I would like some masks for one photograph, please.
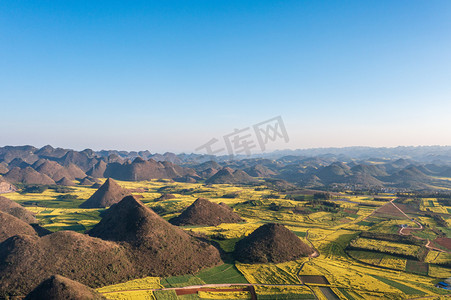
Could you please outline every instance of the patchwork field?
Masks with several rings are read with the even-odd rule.
[[[210,240],[222,249],[226,264],[188,275],[164,278],[148,277],[100,288],[99,292],[109,299],[255,299],[358,299],[403,299],[419,297],[440,297],[449,293],[434,286],[438,281],[451,276],[451,253],[447,252],[451,230],[438,225],[434,216],[425,212],[440,213],[448,223],[447,207],[443,207],[436,199],[422,199],[415,210],[411,200],[407,199],[396,201],[409,216],[403,214],[389,202],[395,198],[390,194],[376,196],[339,194],[324,202],[316,201],[311,194],[300,197],[279,192],[264,186],[236,186],[224,184],[210,185],[172,182],[167,179],[137,182],[117,181],[121,186],[134,191],[133,195],[140,195],[142,202],[167,220],[179,214],[198,198],[206,198],[215,203],[225,203],[244,219],[244,223],[228,224],[224,223],[218,226],[186,226],[181,228]],[[18,202],[35,213],[41,225],[52,231],[69,230],[84,232],[99,222],[104,209],[81,209],[77,207],[97,190],[84,185],[61,190],[50,188],[41,193],[10,193],[5,196]],[[237,242],[263,224],[270,222],[281,223],[294,232],[301,240],[315,249],[315,255],[294,261],[278,264],[245,264],[234,261],[232,253]],[[416,236],[411,244],[391,239],[392,235],[397,235],[402,226]],[[423,247],[427,239],[432,239],[440,251]],[[363,232],[374,233],[378,239],[359,235]],[[410,230],[418,227],[418,221],[425,226],[422,230]],[[204,287],[197,290],[183,290],[184,287]],[[166,199],[159,198],[166,194],[174,195]]]

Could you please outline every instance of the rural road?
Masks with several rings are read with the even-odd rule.
[[[440,252],[450,253],[448,252],[450,251],[447,251],[437,248],[430,246],[431,241],[428,238],[427,240],[427,244],[425,246],[426,248]]]
[[[399,234],[404,235],[410,235],[409,233],[403,233],[404,229],[413,230],[422,230],[424,229],[423,225],[419,222],[411,218],[403,211],[393,202],[396,199],[392,199],[390,202],[393,206],[399,210],[404,216],[410,220],[416,223],[419,227],[417,228],[407,227],[403,227],[399,230]],[[415,236],[412,235],[415,238],[421,240],[427,240],[427,242],[425,245],[425,247],[431,250],[440,251],[438,252],[443,252],[447,253],[449,251],[447,251],[437,248],[430,246],[431,242],[429,239],[425,239]]]
[[[402,213],[405,217],[414,222],[418,225],[419,225],[419,228],[406,227],[400,228],[402,229],[398,232],[402,235],[403,235],[402,230],[406,228],[410,230],[421,230],[423,229],[423,225],[417,221],[410,217],[395,204],[394,201],[396,199],[393,199],[389,202],[398,210]]]
[[[105,292],[100,294],[108,294],[124,292],[145,291],[160,291],[173,290],[177,291],[190,290],[199,290],[213,288],[247,287],[251,288],[256,286],[275,287],[308,287],[316,300],[318,297],[310,286],[302,283],[298,284],[254,284],[246,283],[248,284],[240,283],[233,284],[227,283],[229,284],[212,284],[196,285],[181,287],[160,288],[146,289],[135,289]],[[395,197],[389,202],[407,218],[415,223],[419,226],[418,228],[404,227],[400,229],[399,234],[404,235],[411,235],[408,233],[404,233],[403,229],[414,230],[421,230],[424,228],[422,224],[411,218],[394,203]],[[309,260],[302,263],[296,275],[301,283],[300,273],[307,262],[321,255],[319,252],[314,246],[309,237],[309,229],[306,232],[306,238],[313,248],[315,252],[309,255]],[[338,299],[331,289],[330,292],[333,294],[329,294],[329,290],[326,292],[321,291],[326,298],[331,299]],[[432,250],[443,252],[448,252],[431,246],[428,238],[425,247],[426,247]],[[256,299],[255,292],[251,291],[252,299]],[[411,298],[414,299],[426,299],[431,297],[421,297],[419,298]],[[414,236],[416,238],[423,240],[425,239]],[[365,218],[369,217],[372,213]]]
[[[154,291],[177,290],[192,289],[213,288],[222,288],[242,286],[245,287],[257,286],[274,287],[298,287],[305,286],[305,284],[291,284],[287,285],[283,284],[253,284],[247,283],[249,284],[237,283],[233,283],[231,284],[212,284],[196,285],[181,287],[160,288],[148,289],[138,289],[122,290],[106,292],[102,292],[101,294],[107,294],[124,292],[145,291]]]
[[[253,287],[257,286],[274,287],[308,287],[311,291],[316,300],[318,298],[315,293],[311,287],[303,283],[299,284],[246,284],[240,283],[233,284],[212,284],[196,285],[181,287],[160,288],[152,289],[135,289],[125,290],[106,292],[100,294],[108,294],[124,292],[145,291],[151,291],[180,290],[200,290],[210,288],[218,288],[243,287]],[[313,248],[314,252],[308,257],[311,259],[319,256],[320,254],[308,237],[309,233],[308,229],[306,233],[306,238]],[[302,263],[299,270],[296,275],[301,283],[302,281],[299,275],[303,267],[307,261]],[[253,299],[256,294],[251,292]],[[334,297],[330,299],[335,299]]]

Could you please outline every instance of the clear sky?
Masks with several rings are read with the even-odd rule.
[[[268,149],[343,146],[451,145],[451,1],[380,1],[248,1],[244,0],[138,1],[0,1],[0,145],[49,145],[78,148],[189,152],[213,138],[221,140],[224,135],[280,115],[283,119],[290,139],[289,143],[273,143]]]

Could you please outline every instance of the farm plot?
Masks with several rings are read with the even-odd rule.
[[[181,287],[195,285],[202,285],[206,283],[199,278],[192,275],[181,275],[183,276],[178,276],[168,277],[161,279],[160,284],[166,288]]]
[[[173,300],[178,299],[177,295],[175,291],[176,290],[165,290],[161,291],[157,291],[153,292],[153,294],[156,300]]]
[[[391,202],[388,203],[380,207],[376,210],[373,212],[372,216],[374,217],[378,217],[394,219],[406,219],[406,216],[399,211]]]
[[[451,277],[451,270],[450,268],[446,268],[432,264],[429,264],[429,266],[428,275],[432,277],[439,278],[447,278]]]
[[[407,272],[415,273],[416,274],[428,276],[428,264],[423,262],[411,260],[409,260],[411,259],[407,260],[406,269]]]
[[[425,262],[429,263],[438,264],[450,264],[451,262],[451,253],[442,252],[434,251],[429,251],[425,259]]]
[[[319,289],[324,296],[329,300],[338,300],[341,299],[337,297],[337,296],[330,287],[319,287]]]
[[[350,250],[346,252],[353,258],[359,261],[376,266],[379,266],[392,269],[404,271],[406,266],[406,259],[393,256],[382,253],[376,252]]]
[[[151,291],[146,291],[146,289],[150,289],[161,288],[160,281],[159,277],[148,277],[140,279],[132,280],[127,282],[98,288],[97,291],[102,294],[108,299],[128,299],[132,300],[136,299],[138,300],[151,299],[155,299]]]
[[[376,275],[370,275],[373,277],[399,290],[408,295],[423,295],[426,293],[422,291],[414,288],[410,286],[400,283],[400,282],[389,279]]]
[[[381,253],[364,251],[354,250],[350,250],[346,252],[348,253],[348,255],[355,259],[375,266],[379,265],[385,254]]]
[[[326,277],[325,276],[317,275],[300,275],[299,277],[304,284],[319,284],[328,285],[330,284]]]
[[[121,283],[113,285],[105,286],[96,290],[100,293],[105,293],[118,292],[128,290],[151,289],[161,288],[163,287],[160,283],[160,278],[158,277],[144,277],[146,278],[132,280],[124,283]]]
[[[396,257],[389,255],[384,255],[384,256],[380,262],[379,265],[380,266],[393,269],[404,271],[406,267],[406,264],[407,260],[403,258]]]
[[[302,275],[325,275],[332,286],[344,288],[353,290],[366,299],[379,299],[383,298],[394,299],[404,299],[408,298],[404,292],[391,284],[391,281],[399,282],[407,287],[405,289],[412,288],[418,291],[419,295],[430,293],[431,289],[435,289],[431,284],[429,278],[414,274],[368,266],[357,263],[351,263],[347,260],[336,259],[332,260],[319,257],[308,262],[302,270]],[[389,280],[385,282],[377,279],[373,275],[385,278]],[[432,292],[433,295],[439,292]],[[371,297],[367,296],[371,294]]]
[[[56,209],[48,209],[39,211],[36,216],[42,226],[48,229],[53,232],[63,230],[71,230],[81,232],[83,232],[92,227],[99,222],[100,218],[100,212],[104,210],[96,210],[65,208],[60,208]]]
[[[421,247],[414,245],[410,245],[386,241],[369,239],[365,238],[360,238],[353,240],[350,244],[350,249],[376,251],[378,252],[399,255],[405,257],[410,257],[414,258],[418,257],[420,253]]]
[[[381,233],[386,233],[395,234],[399,232],[401,224],[402,225],[406,225],[413,228],[418,227],[418,225],[414,222],[410,220],[406,219],[400,220],[388,220],[380,218],[376,223],[376,224],[371,227],[369,231]]]
[[[126,291],[122,292],[117,292],[105,294],[103,295],[106,299],[115,300],[151,300],[155,299],[154,295],[152,291]],[[173,299],[175,298],[171,298],[169,299]]]
[[[229,300],[236,299],[252,299],[252,297],[249,291],[225,291],[199,290],[197,294],[199,299],[214,299],[218,300],[225,299]],[[180,299],[185,299],[184,297],[180,297],[180,294],[177,294]]]
[[[438,245],[448,250],[449,251],[451,251],[451,238],[443,237],[438,237],[440,238],[436,238],[433,242]]]
[[[246,279],[238,270],[233,264],[223,264],[223,265],[205,270],[197,274],[196,277],[200,278],[204,282],[208,284],[223,283],[249,283]]]
[[[288,299],[292,300],[297,299],[315,299],[315,296],[311,292],[309,288],[305,286],[300,286],[292,287],[288,286],[280,287],[256,286],[255,289],[258,299],[272,300],[275,299]]]
[[[438,202],[436,198],[423,198],[421,203],[420,206],[420,210],[425,211],[431,211],[437,213],[448,213],[448,212],[447,208],[443,206]]]
[[[237,264],[236,266],[239,271],[244,275],[248,282],[252,283],[267,284],[300,284],[300,282],[296,275],[298,269],[302,263],[302,260],[278,264]],[[307,261],[307,258],[303,259]]]

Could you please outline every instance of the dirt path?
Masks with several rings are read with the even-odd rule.
[[[176,292],[179,290],[186,290],[201,289],[208,288],[206,289],[215,288],[229,288],[237,286],[238,287],[252,287],[256,286],[275,287],[302,287],[307,285],[303,284],[249,284],[238,283],[234,284],[213,284],[197,285],[182,287],[161,288],[139,289],[122,290],[107,292],[103,292],[100,294],[108,294],[125,292],[146,291],[156,291],[175,290]]]
[[[230,292],[245,291],[249,291],[249,288],[247,287],[243,288],[226,288],[222,289],[208,288],[201,288],[183,289],[179,289],[175,290],[177,295],[178,296],[182,295],[195,294],[199,292],[199,291],[210,292]]]
[[[411,231],[412,230],[423,230],[424,226],[419,222],[411,218],[403,211],[393,202],[396,199],[392,199],[390,202],[393,206],[401,212],[407,218],[412,221],[416,223],[419,227],[418,228],[408,227],[403,227],[397,232],[401,235],[410,235],[417,239],[422,240],[426,240],[427,242],[425,245],[425,247],[431,250],[448,253],[450,252],[431,246],[431,241],[428,239],[421,238],[410,234],[411,233],[403,233],[404,229]]]
[[[310,260],[320,256],[320,252],[316,249],[312,242],[309,238],[309,230],[310,230],[309,228],[306,232],[306,239],[310,244],[313,249],[314,249],[314,253],[310,254],[308,260],[303,262],[300,267],[298,271],[296,272],[296,276],[300,282],[310,290],[315,299],[319,299],[312,287],[311,287],[308,285],[303,283],[302,279],[301,281],[300,273],[302,270],[305,264],[309,262]]]
[[[410,235],[408,234],[403,234],[403,230],[405,229],[414,230],[423,230],[423,228],[424,228],[422,224],[410,217],[394,203],[395,198],[394,200],[393,198],[390,202],[396,209],[408,219],[414,222],[419,226],[418,228],[406,227],[402,227],[399,232],[402,235]]]
[[[311,258],[315,258],[321,255],[320,254],[319,252],[315,247],[309,238],[309,230],[310,230],[309,228],[306,232],[306,237],[305,237],[306,239],[310,244],[314,251],[314,253],[310,254],[309,257]]]
[[[299,270],[296,274],[300,283],[301,284],[246,284],[242,283],[230,284],[212,284],[196,285],[183,287],[179,287],[146,289],[135,289],[125,290],[106,292],[100,294],[110,294],[123,292],[146,291],[157,291],[174,290],[178,295],[193,294],[199,291],[233,291],[248,290],[251,294],[251,299],[256,300],[257,296],[255,290],[255,286],[276,287],[308,287],[315,299],[319,299],[318,298],[314,291],[309,285],[303,284],[301,278],[300,280],[299,274],[304,266],[308,261],[302,263]],[[320,252],[315,248],[313,244],[309,238],[309,229],[306,233],[306,238],[314,250],[314,253],[309,255],[309,260],[320,256]],[[244,287],[242,288],[234,289],[230,289],[233,287]],[[225,288],[223,289],[215,289],[213,288]]]
[[[388,202],[372,211],[369,215],[363,218],[362,221],[363,221],[370,217],[377,211],[382,207],[388,204],[388,203],[392,203],[393,200],[394,202],[395,198],[392,199]]]
[[[151,289],[136,289],[105,292],[100,294],[110,294],[123,292],[146,291],[157,291],[174,290],[179,295],[193,294],[199,291],[249,291],[251,294],[251,299],[256,300],[257,298],[255,291],[255,286],[276,287],[308,287],[315,299],[319,299],[312,288],[308,284],[304,284],[300,277],[300,273],[306,263],[310,262],[310,260],[320,256],[320,252],[315,248],[309,237],[309,228],[306,232],[306,239],[310,244],[314,250],[314,253],[310,254],[308,260],[302,263],[296,274],[300,284],[252,284],[248,283],[246,284],[242,283],[230,284],[211,284],[197,285],[182,287],[161,288]],[[405,217],[414,222],[420,227],[416,228],[402,227],[399,232],[402,235],[410,235],[403,232],[403,229],[416,230],[421,230],[424,228],[422,224],[417,221],[412,219],[393,202],[396,199],[391,199],[390,203],[404,215]],[[324,292],[320,289],[323,295],[328,299],[339,299],[336,295],[329,287]],[[436,251],[445,252],[447,251],[430,246],[429,238],[425,247]],[[411,299],[424,299],[436,297],[436,296],[413,298]],[[372,213],[364,218],[365,219],[372,215]],[[241,288],[233,289],[233,287],[243,287]],[[214,289],[216,288],[224,288],[222,289]],[[421,239],[421,238],[414,236],[416,238]]]
[[[428,238],[427,240],[427,244],[425,246],[426,248],[440,252],[449,253],[451,252],[447,251],[446,251],[442,249],[437,248],[430,246],[431,241]]]
[[[194,288],[188,289],[184,288],[176,289],[175,291],[177,296],[193,294],[196,294],[201,291],[208,292],[231,292],[244,291],[248,291],[251,295],[251,299],[253,300],[257,300],[257,295],[256,295],[254,286],[250,285],[242,288],[223,288],[219,289],[211,288]]]

